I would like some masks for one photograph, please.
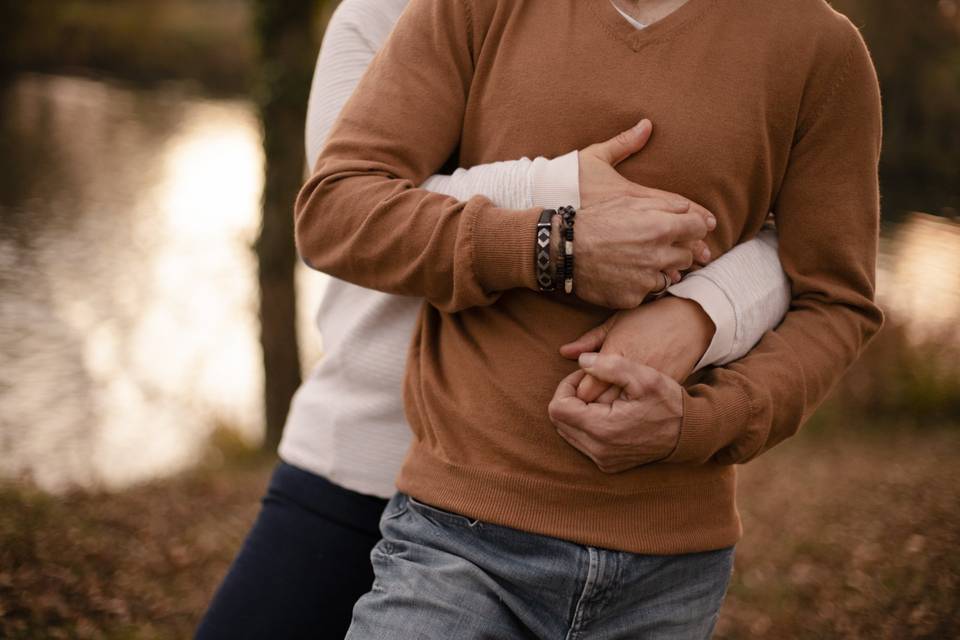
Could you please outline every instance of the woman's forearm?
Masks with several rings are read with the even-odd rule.
[[[697,302],[712,320],[716,329],[709,346],[696,365],[695,371],[707,366],[724,364],[737,360],[747,354],[760,340],[766,332],[772,330],[781,322],[789,307],[791,294],[790,282],[783,269],[777,251],[777,234],[774,228],[765,228],[757,237],[736,247],[703,268],[690,274],[669,289],[669,294]]]

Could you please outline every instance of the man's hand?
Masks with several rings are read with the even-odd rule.
[[[593,304],[614,309],[630,309],[639,306],[650,292],[663,285],[662,272],[685,271],[694,263],[692,246],[716,226],[715,217],[690,211],[690,204],[673,203],[657,198],[622,197],[583,209],[577,214],[575,244],[575,284],[577,297]]]
[[[589,146],[580,152],[580,174],[581,208],[577,217],[575,243],[576,261],[575,284],[577,297],[596,305],[617,309],[628,309],[638,307],[650,292],[663,284],[662,271],[675,281],[696,261],[705,263],[710,257],[703,239],[716,225],[716,218],[703,207],[682,196],[634,184],[619,174],[614,167],[628,157],[642,150],[652,135],[652,124],[646,118],[634,127],[605,142]]]
[[[589,146],[579,151],[579,187],[581,208],[587,208],[606,201],[625,197],[659,199],[677,206],[680,212],[692,211],[701,214],[706,219],[710,214],[705,208],[677,194],[636,184],[623,177],[614,167],[643,149],[651,137],[653,129],[652,123],[646,118],[635,126],[606,141]],[[710,252],[705,242],[697,240],[690,246],[694,262],[703,265],[710,260]],[[675,283],[680,280],[680,272],[674,269],[667,273]]]
[[[577,359],[584,353],[600,351],[604,355],[617,355],[653,368],[680,382],[688,377],[710,344],[715,332],[714,324],[698,303],[685,299],[667,296],[658,300],[647,303],[634,310],[618,312],[604,323],[585,334],[575,341],[560,347],[560,354],[569,359]],[[621,389],[587,375],[578,383],[577,396],[585,402],[599,402],[609,404],[620,395]]]
[[[641,465],[664,459],[674,450],[679,440],[683,409],[683,389],[677,382],[656,370],[619,356],[592,354],[585,354],[580,357],[581,370],[570,375],[561,382],[549,406],[549,415],[559,434],[569,443],[587,456],[605,473],[617,473]],[[621,396],[609,404],[586,403],[577,397],[577,387],[587,374],[623,389]]]

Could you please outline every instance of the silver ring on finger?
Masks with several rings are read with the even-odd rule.
[[[667,291],[671,283],[671,279],[668,274],[660,270],[659,274],[663,280],[662,286],[657,289],[651,291],[651,295],[655,298],[663,296]]]

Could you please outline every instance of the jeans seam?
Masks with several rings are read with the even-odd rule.
[[[587,575],[584,581],[584,585],[577,602],[567,635],[565,640],[576,640],[581,637],[581,627],[590,596],[598,578],[599,564],[599,555],[597,550],[591,547],[585,547],[589,557]]]

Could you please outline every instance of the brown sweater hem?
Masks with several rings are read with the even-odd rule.
[[[413,447],[398,480],[398,489],[421,501],[477,520],[590,546],[642,554],[665,555],[714,550],[734,545],[741,536],[741,523],[735,507],[736,475],[734,466],[716,465],[710,479],[689,484],[655,487],[638,487],[634,493],[606,492],[595,486],[579,486],[547,481],[526,475],[510,474],[456,464],[434,457],[424,447]]]

